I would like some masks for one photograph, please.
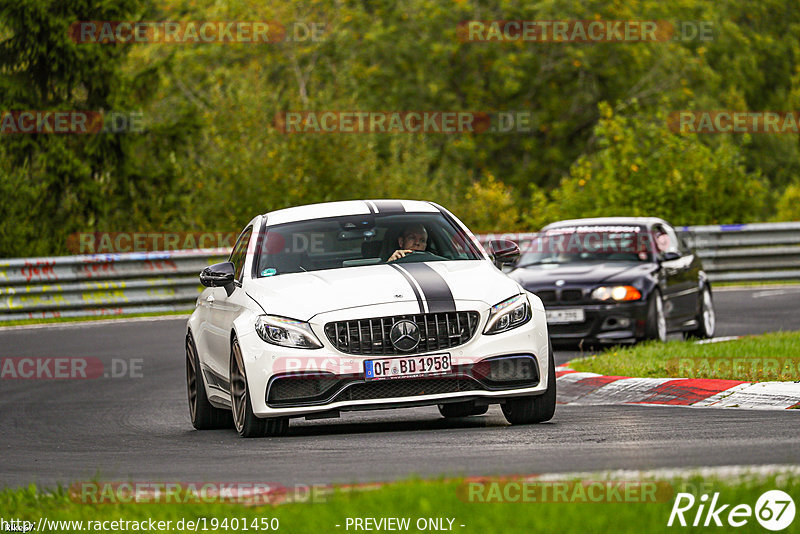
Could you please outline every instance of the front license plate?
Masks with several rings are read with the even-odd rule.
[[[583,322],[585,319],[585,314],[583,309],[557,309],[555,310],[546,310],[546,319],[548,324],[557,324]]]
[[[376,360],[368,360],[364,361],[365,369],[365,376],[367,380],[391,379],[450,373],[452,369],[451,355],[447,354],[432,355]]]

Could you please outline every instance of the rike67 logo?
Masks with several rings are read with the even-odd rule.
[[[738,504],[734,505],[721,502],[719,492],[715,492],[710,498],[708,494],[703,494],[697,499],[692,493],[678,493],[670,514],[667,526],[720,527],[727,526],[737,528],[745,525],[754,517],[763,528],[773,531],[780,531],[785,529],[793,522],[796,512],[794,500],[786,493],[780,490],[770,490],[760,496],[753,507],[747,504]]]

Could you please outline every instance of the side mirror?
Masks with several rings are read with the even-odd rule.
[[[673,261],[679,259],[681,256],[678,252],[670,251],[662,254],[661,253],[660,260],[663,261]]]
[[[235,268],[233,262],[227,261],[226,262],[218,263],[205,268],[199,275],[201,284],[207,287],[224,287],[229,296],[232,292],[235,274]]]
[[[519,246],[515,242],[508,240],[489,241],[489,253],[493,256],[495,265],[500,269],[504,265],[516,263],[519,259],[521,254]]]

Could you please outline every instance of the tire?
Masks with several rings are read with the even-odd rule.
[[[187,388],[191,422],[196,430],[223,429],[231,428],[234,424],[229,410],[217,408],[210,404],[207,395],[195,344],[192,336],[189,332],[186,338],[186,366]]]
[[[488,410],[489,405],[482,405],[476,406],[474,401],[466,401],[468,402],[463,402],[443,404],[439,404],[438,408],[441,415],[446,418],[456,418],[481,415],[485,414]]]
[[[234,426],[240,436],[245,438],[283,435],[287,432],[289,424],[289,417],[267,418],[259,418],[254,415],[241,351],[238,341],[235,337],[232,343],[229,369],[231,393],[231,412]]]
[[[715,332],[716,320],[712,296],[710,289],[705,285],[701,291],[700,302],[700,313],[696,318],[698,325],[696,329],[685,333],[685,338],[712,338]]]
[[[556,381],[555,366],[552,348],[552,343],[549,344],[547,387],[545,394],[508,399],[502,406],[503,415],[511,425],[538,423],[549,421],[554,415],[556,404]]]
[[[645,339],[650,340],[657,340],[662,342],[666,342],[667,336],[667,331],[666,318],[664,312],[663,300],[660,292],[656,289],[652,294],[649,301],[647,318],[645,332]]]

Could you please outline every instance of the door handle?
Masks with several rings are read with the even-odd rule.
[[[208,303],[212,303],[215,302],[215,297],[213,295],[209,295],[206,299],[206,300]]]

